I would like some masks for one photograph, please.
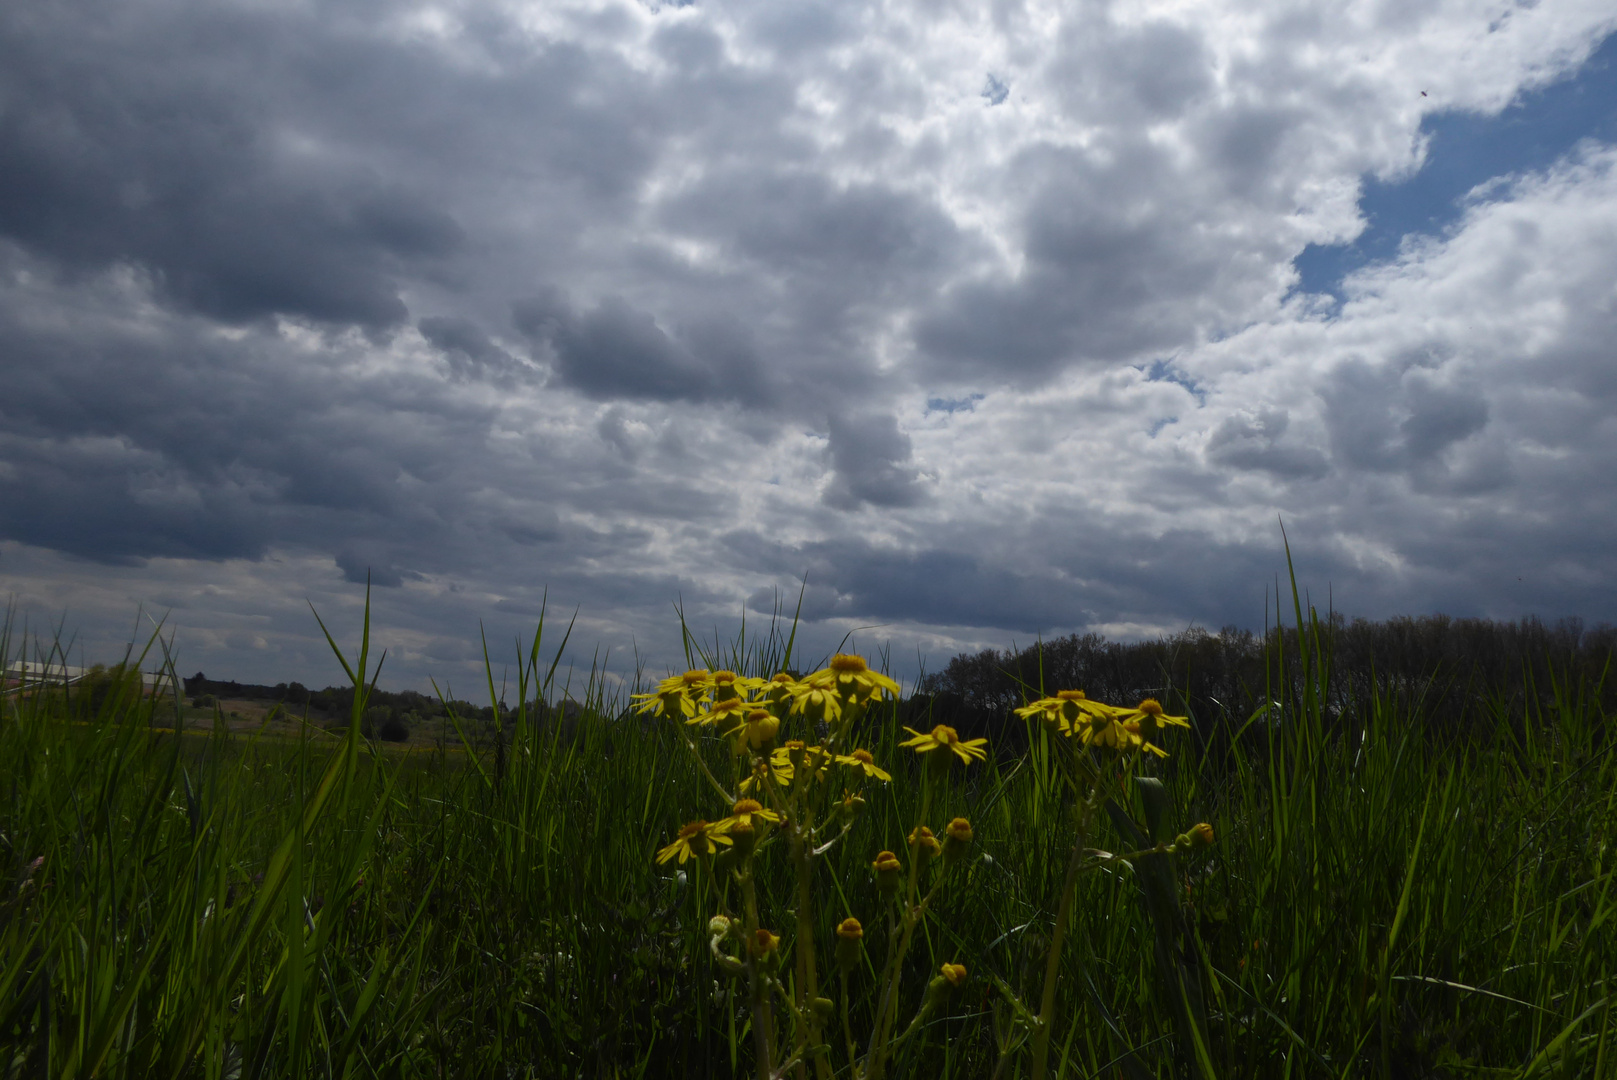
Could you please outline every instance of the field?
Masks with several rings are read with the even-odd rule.
[[[709,782],[739,761],[725,744],[671,718],[634,713],[591,681],[576,719],[564,725],[516,707],[493,745],[400,752],[362,737],[363,692],[346,731],[270,735],[116,689],[93,704],[58,690],[6,697],[0,731],[0,1071],[18,1077],[647,1077],[756,1076],[762,1010],[783,1041],[810,1014],[791,1005],[805,971],[792,943],[816,941],[827,1003],[853,1034],[786,1067],[786,1075],[847,1076],[878,1016],[883,954],[899,918],[870,867],[879,850],[903,851],[912,825],[970,819],[970,850],[931,871],[941,883],[894,975],[898,1016],[914,1028],[890,1053],[885,1076],[1246,1077],[1616,1077],[1617,750],[1599,682],[1568,674],[1517,698],[1481,702],[1463,726],[1423,724],[1419,692],[1333,688],[1331,627],[1298,606],[1295,628],[1268,640],[1261,711],[1199,710],[1124,782],[1101,791],[1067,916],[1059,915],[1075,839],[1074,753],[1050,727],[1007,713],[982,760],[930,772],[892,704],[870,705],[850,733],[892,777],[854,782],[866,805],[801,882],[778,843],[755,855],[757,923],[780,930],[779,1003],[751,995],[709,936],[714,913],[742,918],[736,880],[703,859],[657,861],[686,821],[730,814]],[[774,633],[690,664],[761,676],[814,662]],[[833,979],[835,927],[850,914],[865,924],[864,952]],[[518,701],[545,700],[550,678],[537,633],[523,662]],[[357,686],[370,676],[368,642],[343,662]],[[1169,842],[1198,821],[1212,825],[1212,844]],[[1136,850],[1132,865],[1091,855]],[[1028,685],[1027,699],[1067,687]]]

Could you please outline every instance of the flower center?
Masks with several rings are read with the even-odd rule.
[[[829,665],[831,669],[838,672],[855,674],[862,673],[868,670],[866,663],[862,657],[846,654],[836,654],[831,659]]]

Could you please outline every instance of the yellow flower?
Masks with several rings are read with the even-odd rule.
[[[704,669],[691,669],[682,675],[668,678],[661,681],[653,693],[633,695],[633,699],[642,703],[635,707],[638,712],[650,712],[659,715],[672,715],[677,713],[684,717],[691,717],[696,712],[695,701],[705,696],[709,686],[710,673]]]
[[[1113,726],[1120,726],[1129,736],[1129,744],[1162,758],[1169,756],[1167,752],[1154,744],[1145,740],[1141,731],[1141,723],[1137,721],[1123,721]]]
[[[930,734],[923,734],[910,728],[904,727],[914,738],[902,742],[900,746],[914,748],[918,754],[927,754],[940,749],[951,751],[964,763],[970,764],[973,759],[986,760],[986,739],[961,740],[956,730],[946,725],[936,725]]]
[[[762,957],[775,951],[779,945],[779,936],[765,929],[761,928],[755,931],[749,943],[749,950],[756,956]]]
[[[823,672],[793,683],[788,690],[791,696],[790,712],[795,715],[801,715],[811,720],[822,720],[828,723],[835,723],[842,718],[842,701],[836,691],[834,683],[827,679]]]
[[[946,828],[943,852],[946,859],[951,862],[955,861],[965,854],[974,838],[974,833],[968,818],[958,817],[951,820]]]
[[[745,720],[731,731],[737,741],[736,752],[749,751],[761,752],[767,749],[779,730],[780,720],[771,713],[760,709],[749,709],[738,699],[723,703],[728,706],[735,702],[736,706],[728,709],[729,714],[739,716],[744,712]]]
[[[716,823],[710,823],[704,820],[698,820],[686,824],[680,831],[676,840],[659,851],[655,860],[660,864],[666,863],[678,856],[679,865],[683,865],[692,856],[701,857],[711,854],[715,849],[715,845],[732,845],[732,841]]]
[[[867,777],[871,777],[885,782],[891,780],[890,774],[876,766],[873,756],[870,752],[864,749],[855,749],[850,755],[838,755],[835,760],[840,764],[859,767]]]
[[[1110,719],[1118,715],[1122,710],[1088,699],[1082,690],[1062,690],[1054,696],[1042,698],[1014,711],[1017,715],[1026,719],[1037,717],[1050,728],[1069,735],[1076,734],[1085,721],[1096,719]]]
[[[707,709],[686,722],[690,724],[714,725],[721,733],[729,733],[746,716],[750,707],[744,699],[738,696],[714,701],[708,704]]]
[[[862,926],[858,919],[853,917],[848,917],[840,922],[836,928],[836,933],[839,938],[857,940],[862,938],[863,934]]]
[[[1115,750],[1124,751],[1144,745],[1137,731],[1117,719],[1115,715],[1110,714],[1105,716],[1091,716],[1088,723],[1080,726],[1075,733],[1081,742],[1087,745],[1108,747]]]
[[[884,692],[896,698],[900,689],[896,681],[881,673],[870,670],[864,659],[856,655],[838,653],[831,657],[828,667],[810,678],[828,677],[838,694],[847,702],[866,702],[879,699]]]
[[[745,793],[753,789],[756,783],[772,776],[779,786],[789,786],[794,778],[795,771],[788,756],[789,752],[785,747],[776,747],[767,759],[754,759],[752,774],[740,783],[740,792]]]
[[[1133,729],[1140,735],[1147,747],[1162,756],[1167,755],[1151,745],[1164,725],[1168,725],[1189,728],[1190,724],[1187,717],[1167,715],[1158,701],[1151,698],[1145,698],[1134,709],[1126,712],[1123,719],[1133,725]]]
[[[845,974],[851,973],[859,964],[863,933],[861,924],[856,918],[850,917],[843,920],[836,928],[837,941],[835,955],[840,970]]]
[[[954,987],[959,987],[967,979],[967,969],[962,964],[943,963],[940,969],[940,974]]]
[[[749,829],[753,828],[755,820],[777,825],[782,819],[778,813],[764,807],[756,799],[744,798],[734,804],[731,816],[719,821],[714,827],[726,833],[739,825]]]

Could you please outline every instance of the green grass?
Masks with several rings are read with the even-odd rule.
[[[744,995],[710,961],[705,930],[717,886],[652,860],[685,819],[724,812],[667,725],[625,716],[592,679],[577,727],[538,727],[516,714],[509,742],[483,754],[389,753],[359,736],[357,721],[345,738],[259,739],[225,730],[157,731],[162,706],[130,692],[108,694],[91,715],[61,692],[4,698],[0,738],[0,1076],[700,1077],[749,1074]],[[1202,715],[1159,770],[1173,825],[1212,822],[1218,843],[1177,861],[1168,880],[1183,933],[1155,931],[1138,882],[1125,871],[1085,875],[1063,964],[1051,1059],[1066,1077],[1169,1077],[1194,1074],[1161,973],[1176,965],[1202,1000],[1209,1063],[1218,1077],[1616,1077],[1617,741],[1592,685],[1543,686],[1524,713],[1497,705],[1439,743],[1406,698],[1326,703],[1330,635],[1298,609],[1302,650],[1270,658],[1276,708],[1258,717]],[[894,1075],[984,1077],[996,1069],[997,979],[1034,1002],[1071,838],[1066,794],[1041,731],[1026,756],[955,771],[928,815],[935,830],[955,814],[972,819],[978,843],[961,880],[943,892],[911,956],[905,1018],[941,961],[964,962],[972,978],[897,1059]],[[920,789],[891,711],[869,719],[868,746],[896,774],[819,872],[819,940],[848,913],[871,927],[870,955],[882,946],[869,861],[879,848],[899,848],[915,817]],[[708,661],[768,675],[789,649],[773,634]],[[787,865],[766,861],[762,919],[783,926],[794,883]],[[537,635],[522,663],[518,701],[550,689]],[[868,971],[852,979],[854,1026],[874,1012]],[[1133,847],[1103,819],[1098,847]],[[375,678],[364,647],[350,677]],[[1007,1061],[1002,1076],[1026,1074],[1026,1055]],[[37,646],[7,638],[6,656]]]

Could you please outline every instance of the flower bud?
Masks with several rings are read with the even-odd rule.
[[[945,963],[940,967],[940,973],[929,982],[923,1004],[924,1009],[929,1010],[942,1004],[952,991],[964,983],[967,973],[964,965]]]
[[[840,970],[845,973],[850,973],[859,965],[863,933],[862,926],[856,918],[850,917],[839,923],[836,929],[836,959]]]
[[[909,835],[908,839],[912,852],[923,869],[930,858],[940,853],[941,845],[926,826],[917,826]]]
[[[1212,826],[1207,823],[1199,823],[1175,838],[1174,845],[1176,851],[1185,851],[1198,847],[1211,845],[1214,841],[1214,834]]]
[[[890,897],[896,894],[899,887],[902,865],[894,853],[885,850],[880,852],[872,864],[878,888],[883,895]]]
[[[829,998],[821,997],[816,997],[811,1000],[810,1005],[817,1019],[823,1023],[831,1019],[834,1009],[833,1003]]]
[[[975,835],[969,822],[966,818],[957,817],[952,820],[946,828],[946,836],[943,846],[943,854],[946,861],[952,863],[967,853]]]
[[[850,820],[856,820],[864,811],[866,807],[866,800],[860,796],[850,791],[845,793],[836,808]]]
[[[722,940],[730,934],[732,927],[732,922],[726,915],[718,914],[709,919],[708,932],[713,938]]]
[[[768,957],[778,949],[779,943],[779,936],[765,929],[756,929],[748,943],[749,952],[756,957]]]

